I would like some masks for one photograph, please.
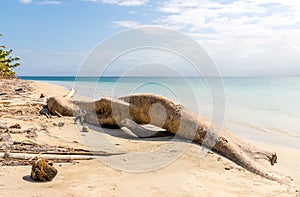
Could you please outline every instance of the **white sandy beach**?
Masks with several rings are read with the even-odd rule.
[[[266,144],[255,142],[250,142],[269,150],[276,151],[278,158],[278,163],[273,166],[268,166],[268,168],[275,172],[283,175],[292,177],[293,181],[290,185],[286,185],[271,181],[249,172],[229,160],[214,153],[210,152],[203,157],[199,157],[202,148],[196,144],[190,144],[185,152],[176,160],[165,167],[153,171],[135,173],[113,168],[100,160],[79,161],[61,164],[57,163],[53,164],[59,172],[52,182],[44,183],[31,182],[30,175],[31,166],[4,166],[0,167],[0,196],[300,196],[300,168],[299,161],[300,150],[281,146],[274,144]],[[24,128],[28,128],[34,125],[39,126],[42,124],[47,125],[49,133],[38,132],[38,137],[29,140],[41,144],[60,145],[85,148],[82,138],[91,135],[102,135],[116,144],[123,150],[130,152],[151,152],[171,141],[167,139],[157,140],[150,140],[130,139],[126,138],[126,134],[122,134],[118,137],[105,133],[101,133],[94,131],[87,133],[80,132],[78,126],[73,124],[73,118],[62,118],[54,117],[48,120],[44,115],[38,118],[25,121],[17,121]],[[34,93],[37,97],[42,93],[49,97],[59,95],[64,95],[67,91],[65,88],[50,84],[33,82]],[[13,139],[19,141],[28,140],[23,134],[13,135]],[[1,117],[1,121],[6,122],[7,124],[16,122],[16,119]],[[52,123],[65,122],[64,126],[60,128]],[[119,158],[126,165],[124,161],[126,154],[116,158],[117,163]],[[129,166],[130,160],[126,160]],[[101,141],[98,146],[102,146]],[[161,155],[163,161],[164,155]]]

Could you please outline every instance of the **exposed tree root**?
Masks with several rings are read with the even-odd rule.
[[[291,182],[290,178],[271,173],[267,165],[271,166],[276,163],[277,157],[276,153],[263,150],[244,141],[225,128],[217,129],[208,119],[185,108],[181,105],[177,104],[165,97],[151,94],[130,95],[126,97],[122,97],[118,99],[104,98],[94,102],[74,101],[70,98],[73,96],[74,90],[72,90],[71,96],[49,98],[48,103],[48,108],[51,113],[59,113],[65,116],[76,116],[84,111],[86,112],[85,121],[91,124],[100,125],[103,127],[118,128],[121,122],[127,118],[138,124],[153,124],[183,138],[191,140],[211,149],[243,167],[249,171],[257,174],[268,179],[283,183]]]

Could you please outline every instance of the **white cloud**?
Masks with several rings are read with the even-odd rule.
[[[145,0],[123,0],[125,1],[120,1],[118,4],[118,5],[123,6],[140,6],[145,4],[148,2]]]
[[[24,4],[28,4],[32,3],[32,0],[19,0],[19,2]]]
[[[130,21],[126,20],[128,21],[114,21],[113,24],[119,27],[130,28],[135,28],[139,26],[139,23],[135,21]]]
[[[108,4],[115,4],[121,6],[139,6],[147,4],[148,0],[83,0],[89,2],[94,2]]]
[[[160,12],[152,22],[147,24],[139,22],[128,20],[114,22],[115,25],[127,28],[134,28],[138,26],[151,25],[166,27],[183,32],[190,36],[199,42],[209,53],[225,75],[234,75],[238,74],[247,75],[270,74],[284,74],[291,71],[295,72],[295,68],[299,68],[300,62],[300,52],[297,48],[300,44],[300,1],[288,0],[284,1],[280,0],[238,0],[232,1],[188,0],[167,0],[157,4],[156,10]],[[300,73],[300,69],[298,69],[298,76]]]
[[[183,32],[189,35],[198,41],[209,53],[219,65],[224,72],[236,70],[238,72],[244,69],[245,73],[254,71],[260,67],[283,70],[289,67],[297,67],[300,63],[300,50],[295,50],[295,46],[300,46],[300,1],[290,0],[283,1],[279,0],[244,0],[228,1],[192,0],[188,1],[182,0],[169,0],[159,4],[157,10],[161,12],[162,16],[153,23],[164,25]]]
[[[45,0],[47,1],[42,1],[37,4],[42,5],[59,5],[63,3],[61,1],[51,0]]]

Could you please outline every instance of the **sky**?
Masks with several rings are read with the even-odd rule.
[[[168,28],[182,33],[194,39],[208,54],[215,63],[223,76],[300,76],[300,0],[166,0],[162,1],[142,0],[0,0],[0,15],[2,19],[0,31],[3,36],[0,41],[0,45],[5,45],[14,50],[14,54],[21,57],[21,66],[16,69],[18,75],[22,76],[46,75],[50,76],[63,75],[75,75],[85,58],[98,44],[117,33],[136,28],[150,26]]]

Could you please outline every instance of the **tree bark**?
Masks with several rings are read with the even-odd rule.
[[[181,105],[177,104],[165,97],[152,94],[140,94],[122,97],[118,99],[104,98],[93,102],[77,101],[73,101],[67,97],[53,97],[48,100],[48,109],[52,114],[56,111],[65,116],[75,116],[81,113],[81,111],[86,111],[87,115],[85,121],[92,124],[104,127],[119,128],[122,120],[129,119],[138,124],[152,124],[162,128],[176,135],[186,139],[191,140],[203,146],[207,147],[220,154],[241,166],[247,170],[262,176],[268,179],[283,183],[289,183],[291,178],[271,173],[269,168],[277,162],[277,157],[276,153],[263,150],[244,141],[225,128],[218,129],[210,120],[185,108]]]

